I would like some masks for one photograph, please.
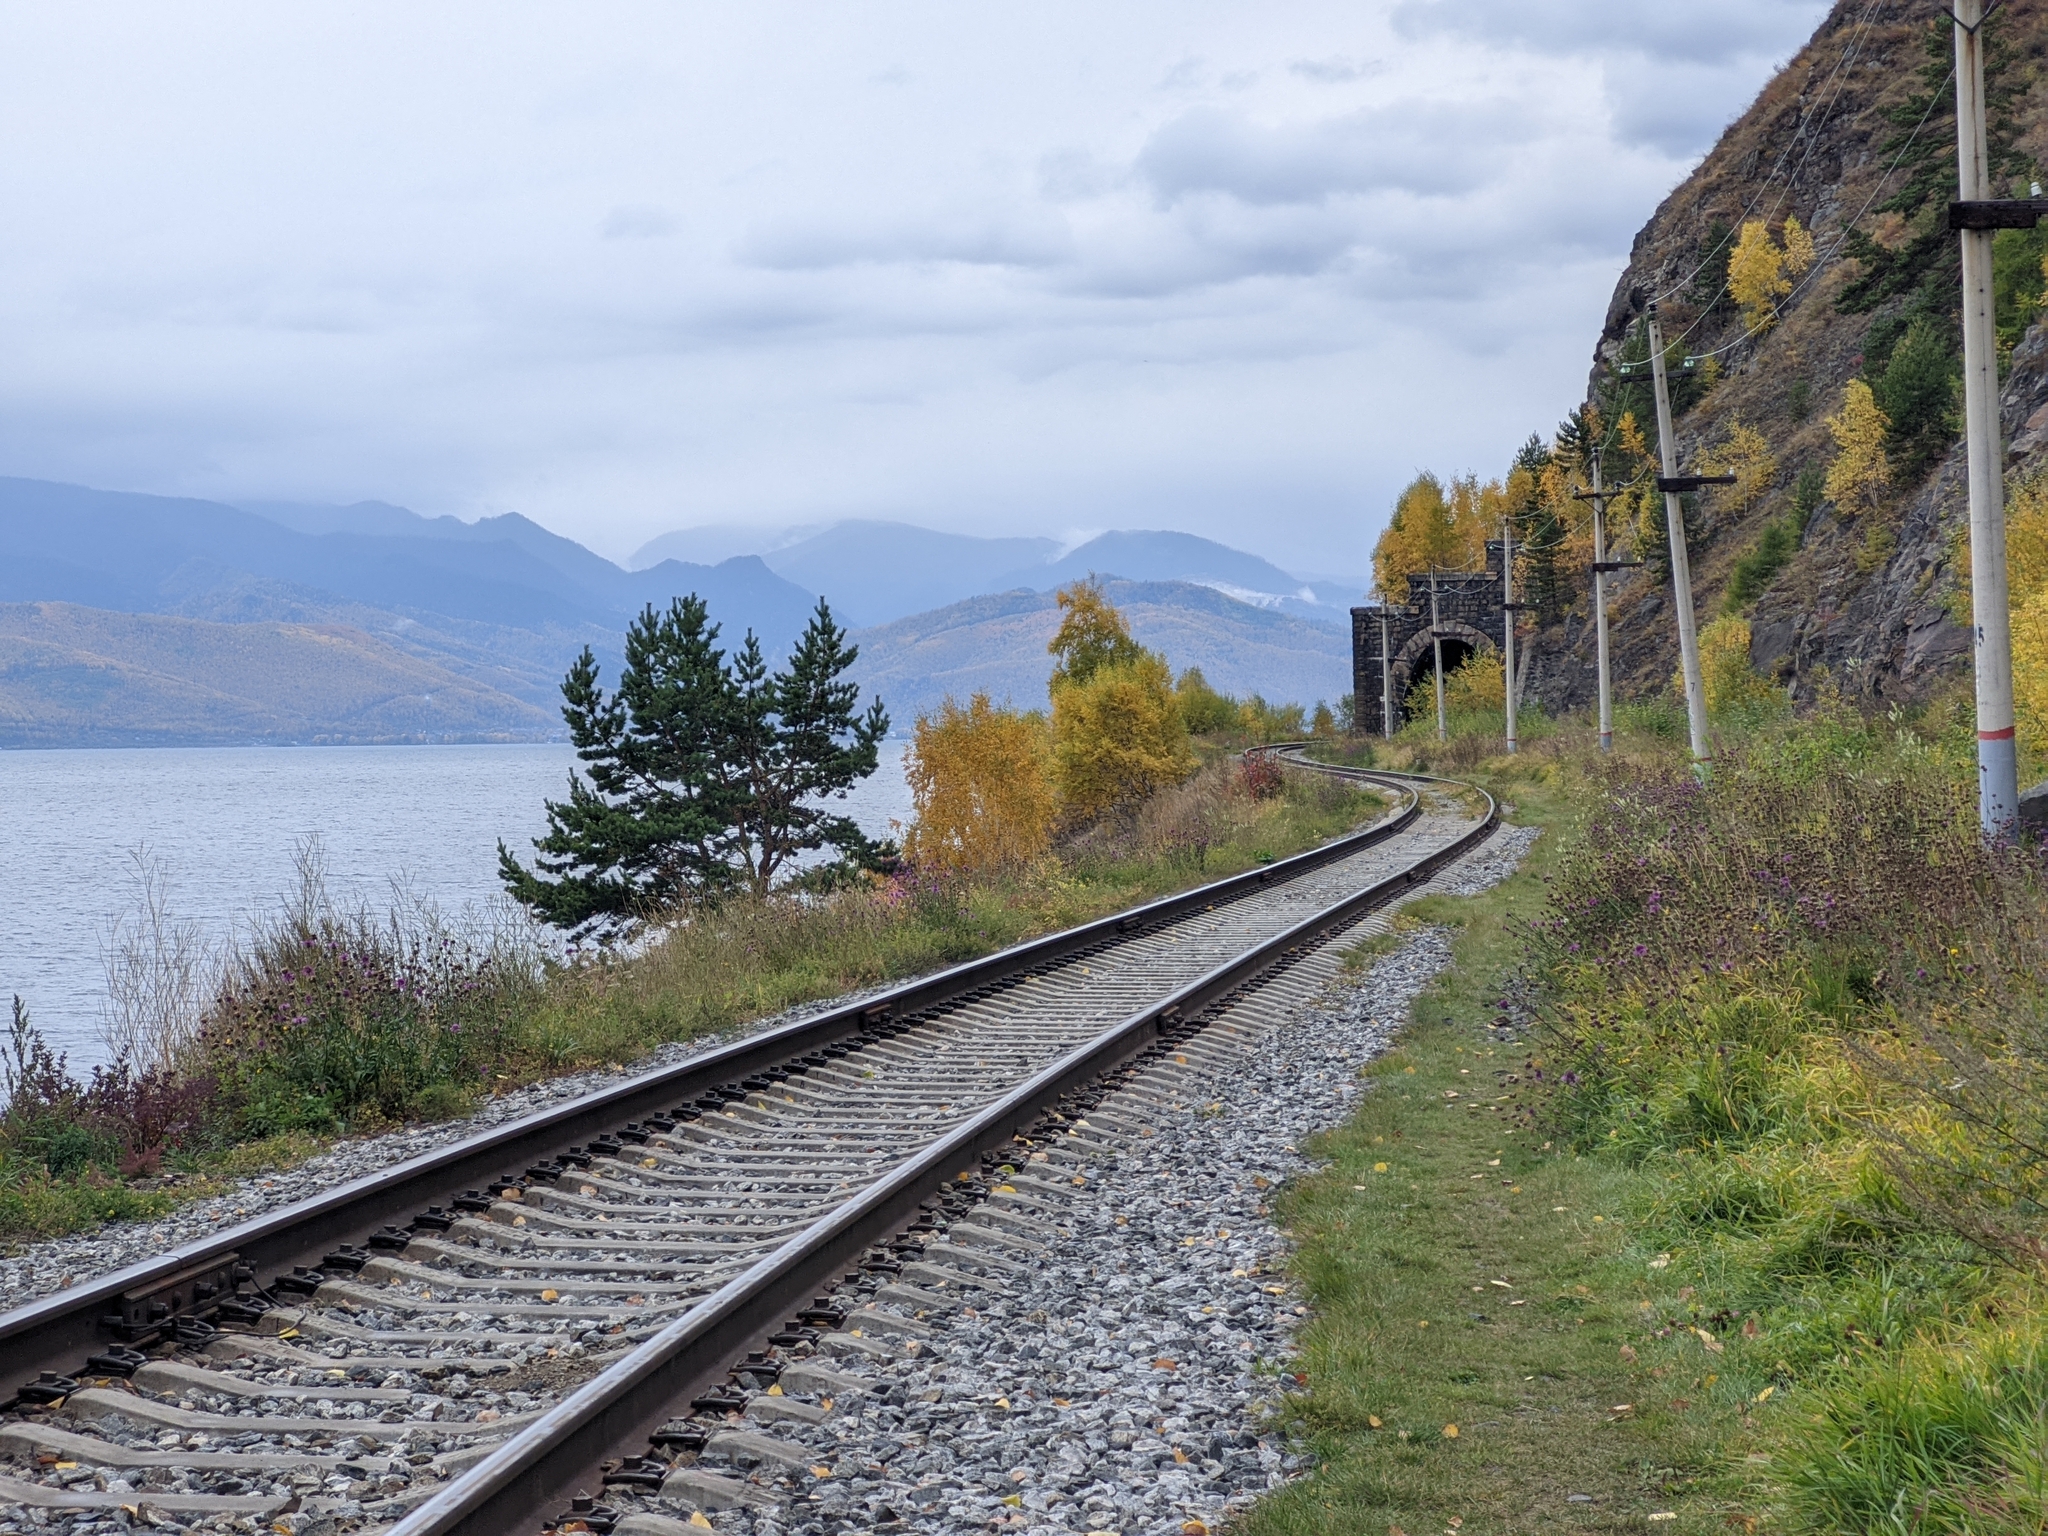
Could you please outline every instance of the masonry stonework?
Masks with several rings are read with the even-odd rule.
[[[1431,574],[1418,572],[1409,577],[1409,601],[1405,604],[1368,605],[1351,608],[1355,719],[1360,733],[1383,734],[1382,619],[1384,623],[1386,653],[1391,657],[1391,697],[1394,730],[1405,722],[1404,698],[1415,680],[1429,675],[1433,662],[1431,622]],[[1436,606],[1447,674],[1478,651],[1500,648],[1505,617],[1502,577],[1502,547],[1499,541],[1487,541],[1485,570],[1435,573]]]

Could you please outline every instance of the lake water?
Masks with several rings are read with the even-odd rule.
[[[575,753],[565,745],[356,748],[214,748],[0,752],[0,1009],[18,993],[53,1046],[68,1052],[75,1071],[106,1058],[100,1034],[106,989],[103,954],[113,925],[140,906],[135,854],[141,849],[164,876],[171,918],[195,925],[211,945],[224,946],[255,917],[275,911],[295,884],[295,850],[316,835],[325,857],[328,890],[340,905],[385,909],[398,889],[459,919],[500,898],[495,849],[500,838],[521,857],[545,827],[544,799],[563,798]],[[878,772],[850,796],[846,809],[874,836],[910,814],[900,743],[890,742]]]

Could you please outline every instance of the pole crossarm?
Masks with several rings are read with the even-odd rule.
[[[2048,212],[2048,198],[1951,201],[1947,210],[1947,229],[1952,232],[2010,229],[2034,229]]]
[[[1683,494],[1697,491],[1709,486],[1737,484],[1737,476],[1732,474],[1718,475],[1697,475],[1659,475],[1656,479],[1656,488],[1662,492]]]

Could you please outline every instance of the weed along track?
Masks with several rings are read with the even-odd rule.
[[[1413,888],[1488,835],[1495,816],[1432,782],[1373,775],[1401,804],[1374,828],[1297,858],[1011,950],[569,1103],[0,1317],[0,1385],[12,1398],[0,1427],[0,1529],[74,1531],[95,1524],[500,1534],[571,1528],[657,1533],[687,1528],[688,1511],[788,1501],[745,1473],[804,1470],[803,1440],[841,1403],[887,1388],[871,1372],[891,1351],[916,1350],[963,1293],[1028,1271],[1062,1205],[1089,1197],[1075,1148],[1136,1134],[1145,1103],[1187,1074],[1226,1071],[1234,1040],[1258,1026],[1261,996],[1291,994],[1328,967],[1324,940]],[[603,1502],[605,1488],[662,1506],[621,1516]]]

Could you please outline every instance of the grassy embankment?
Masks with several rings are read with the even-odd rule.
[[[456,935],[426,919],[337,915],[310,892],[233,965],[207,1009],[203,1029],[162,1070],[76,1084],[19,1029],[5,1064],[7,1111],[0,1119],[0,1237],[51,1235],[107,1220],[152,1216],[247,1173],[302,1161],[336,1135],[461,1114],[489,1093],[569,1071],[634,1061],[661,1044],[710,1035],[812,1000],[929,971],[1312,847],[1378,816],[1383,799],[1328,780],[1292,774],[1267,798],[1253,795],[1235,764],[1217,750],[1193,781],[1159,795],[1126,822],[1070,841],[1042,866],[995,880],[944,882],[908,877],[823,900],[733,901],[672,924],[634,956],[547,965],[523,934]]]
[[[2040,1278],[2048,1205],[2044,903],[2037,859],[1984,850],[1975,832],[1968,736],[1953,719],[1863,722],[1838,712],[1797,724],[1764,720],[1729,744],[1706,791],[1685,773],[1668,722],[1646,712],[1607,765],[1543,730],[1518,761],[1492,757],[1481,722],[1445,748],[1423,734],[1376,754],[1390,764],[1457,763],[1550,831],[1516,879],[1471,901],[1429,900],[1415,915],[1456,925],[1457,967],[1427,993],[1355,1120],[1320,1143],[1329,1168],[1289,1190],[1281,1214],[1300,1242],[1296,1272],[1314,1306],[1295,1413],[1326,1459],[1318,1475],[1263,1502],[1243,1528],[1265,1533],[1584,1530],[2040,1532],[2048,1518],[2048,1353]],[[1512,1049],[1486,1027],[1504,996],[1535,1010]]]

